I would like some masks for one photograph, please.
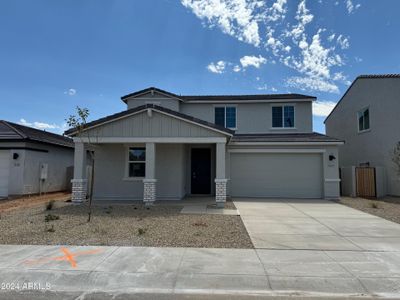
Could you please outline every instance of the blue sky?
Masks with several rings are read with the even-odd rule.
[[[302,93],[318,96],[314,109],[314,131],[324,132],[323,119],[357,75],[375,73],[400,73],[400,17],[400,0],[268,0],[264,1],[234,0],[192,0],[100,1],[94,0],[42,1],[5,0],[0,2],[0,99],[1,103],[0,118],[61,133],[65,126],[65,120],[77,105],[89,108],[91,120],[126,109],[119,96],[154,85],[178,94],[215,94]]]

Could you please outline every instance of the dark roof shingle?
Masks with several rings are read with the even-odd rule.
[[[338,139],[327,136],[316,132],[310,133],[273,133],[251,134],[235,134],[230,141],[235,142],[339,142],[339,143],[344,141]]]
[[[154,87],[150,87],[121,97],[121,98],[125,103],[127,98],[133,97],[153,91],[165,94],[172,97],[180,99],[182,101],[188,102],[205,101],[221,101],[225,102],[230,101],[240,101],[263,100],[276,100],[299,99],[316,99],[316,97],[300,94],[290,94],[292,93],[284,94],[259,94],[237,95],[179,95]]]
[[[7,121],[3,120],[0,120],[0,141],[10,140],[15,141],[30,141],[56,145],[60,146],[73,148],[74,146],[73,140],[68,137],[45,131],[25,126]]]

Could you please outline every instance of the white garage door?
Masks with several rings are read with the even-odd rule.
[[[10,155],[8,150],[0,150],[0,198],[9,196],[8,195],[8,191],[9,173],[10,159]]]
[[[230,183],[231,193],[232,197],[269,197],[292,198],[322,198],[322,193],[323,172],[322,167],[322,155],[318,154],[288,153],[289,154],[273,153],[231,153],[231,179]]]

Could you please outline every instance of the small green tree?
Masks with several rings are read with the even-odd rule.
[[[70,128],[74,128],[77,132],[77,137],[81,138],[83,143],[83,136],[85,132],[88,139],[88,143],[90,147],[89,152],[91,158],[92,168],[90,184],[89,191],[89,199],[88,222],[92,221],[91,220],[92,210],[92,200],[94,180],[95,160],[95,154],[93,150],[92,152],[93,145],[91,142],[91,138],[89,132],[84,130],[86,126],[87,122],[87,118],[89,117],[90,113],[87,108],[81,108],[77,106],[76,109],[76,115],[70,115],[68,119],[65,120]]]
[[[396,167],[396,171],[398,176],[400,177],[400,140],[396,145],[393,150],[392,159],[392,160]]]

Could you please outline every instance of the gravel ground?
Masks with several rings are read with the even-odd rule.
[[[145,246],[166,247],[198,247],[221,248],[254,248],[240,217],[241,216],[215,215],[192,215],[180,214],[183,205],[157,205],[147,209],[142,204],[128,205],[117,205],[104,207],[93,206],[92,222],[87,223],[87,207],[83,205],[77,206],[64,202],[55,202],[53,210],[45,210],[45,206],[26,208],[1,214],[0,225],[0,244],[89,245]],[[45,222],[45,217],[50,214],[60,219]]]
[[[370,214],[375,215],[394,222],[400,223],[400,197],[386,197],[383,199],[376,200],[372,200],[361,198],[354,198],[344,197],[338,202],[348,206],[365,212]]]

